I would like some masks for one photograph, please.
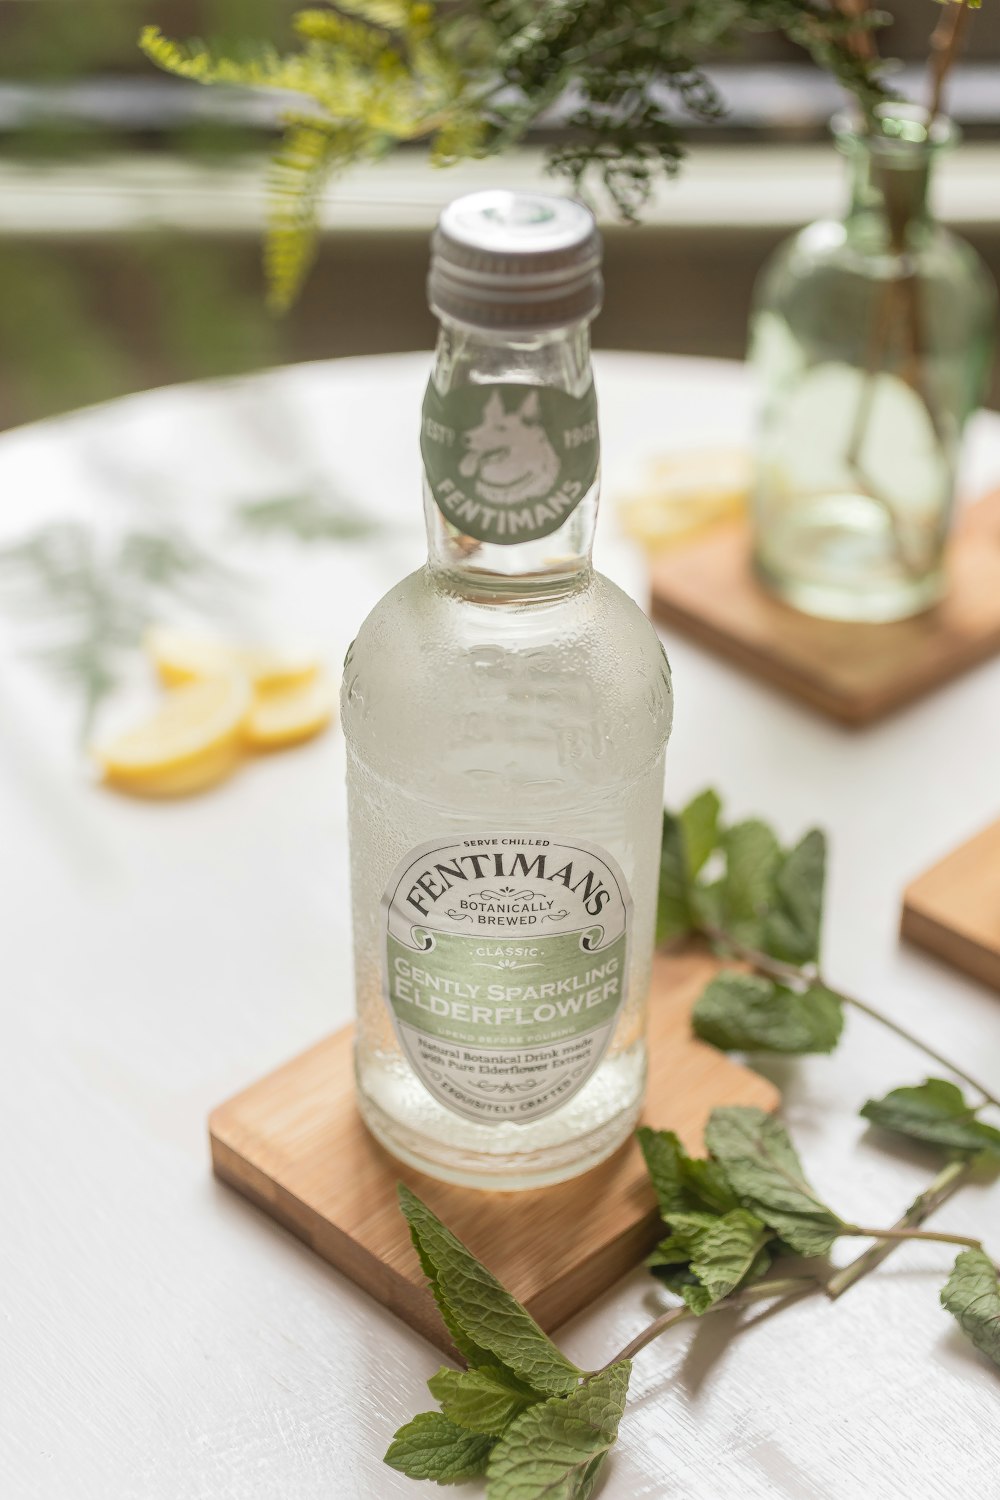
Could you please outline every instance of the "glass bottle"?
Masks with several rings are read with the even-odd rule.
[[[591,566],[598,501],[598,437],[588,329],[601,300],[600,241],[590,212],[568,199],[490,191],[459,199],[445,210],[435,235],[428,293],[441,329],[420,425],[429,561],[388,593],[362,625],[345,662],[341,709],[347,745],[357,1015],[356,1072],[360,1112],[377,1138],[399,1158],[445,1180],[502,1190],[537,1186],[576,1175],[613,1153],[637,1123],[646,1074],[645,1012],[653,950],[665,747],[673,712],[669,670],[657,635],[637,605]]]
[[[759,276],[751,325],[751,359],[758,385],[757,476],[753,505],[756,569],[767,588],[804,612],[842,620],[887,621],[912,615],[933,604],[945,589],[944,559],[963,427],[986,391],[996,314],[996,288],[975,249],[934,221],[928,206],[928,185],[938,156],[957,136],[950,122],[940,117],[929,125],[924,111],[894,104],[881,107],[867,131],[845,114],[834,119],[834,139],[851,167],[851,200],[845,220],[815,222],[778,248]]]

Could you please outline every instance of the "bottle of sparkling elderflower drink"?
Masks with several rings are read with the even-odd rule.
[[[420,426],[429,563],[396,586],[369,614],[347,656],[341,700],[347,748],[357,1007],[356,1067],[359,1105],[371,1132],[396,1156],[442,1179],[499,1190],[538,1186],[579,1174],[616,1150],[638,1120],[646,1073],[645,1011],[653,948],[665,746],[673,712],[669,670],[657,636],[639,608],[590,564],[598,497],[599,444],[588,327],[601,302],[600,240],[591,214],[572,200],[490,190],[463,198],[446,208],[434,238],[428,295],[442,326]]]

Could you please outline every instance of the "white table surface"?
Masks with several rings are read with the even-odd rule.
[[[3,1039],[0,1048],[0,1494],[16,1500],[374,1500],[428,1494],[380,1463],[395,1426],[432,1404],[422,1383],[441,1361],[424,1341],[210,1175],[205,1120],[212,1106],[351,1016],[351,981],[339,958],[349,934],[342,737],[335,732],[292,754],[256,762],[212,795],[166,806],[126,801],[89,784],[74,748],[71,701],[20,654],[9,616],[0,616],[0,908],[4,915]],[[49,515],[174,516],[263,580],[271,614],[290,630],[318,635],[335,666],[366,610],[423,555],[415,432],[427,358],[402,356],[303,366],[234,382],[155,391],[0,437],[0,541]],[[630,1404],[604,1492],[605,1500],[846,1500],[997,1495],[998,1379],[937,1304],[952,1256],[946,1246],[905,1247],[835,1306],[818,1297],[742,1329],[728,1314],[669,1336],[637,1358]],[[826,950],[830,975],[906,1021],[985,1078],[1000,1078],[1000,998],[897,943],[900,894],[906,880],[1000,812],[1000,660],[982,667],[884,724],[859,734],[836,727],[670,635],[677,705],[666,792],[674,805],[711,782],[723,792],[732,816],[762,812],[790,838],[816,820],[833,836]],[[811,1176],[837,1207],[857,1221],[891,1222],[933,1172],[931,1156],[870,1142],[855,1112],[867,1096],[925,1076],[922,1057],[863,1018],[854,1018],[832,1059],[769,1064]],[[737,365],[609,353],[598,360],[607,493],[629,485],[649,456],[676,446],[743,443],[749,414],[746,381]],[[329,483],[387,524],[372,540],[333,548],[282,541],[268,549],[231,539],[226,505]],[[560,1335],[573,1359],[593,1367],[622,1345],[662,1305],[652,1279],[638,1270]],[[936,1220],[1000,1246],[1000,1190],[968,1188]],[[598,561],[642,598],[642,562],[621,539],[606,505]],[[1000,481],[1000,418],[980,417],[973,430],[970,484]]]

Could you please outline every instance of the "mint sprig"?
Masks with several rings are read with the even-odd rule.
[[[624,1359],[593,1375],[564,1398],[552,1398],[530,1408],[513,1422],[490,1455],[487,1473],[487,1500],[588,1500],[609,1451],[617,1439],[619,1425],[625,1406],[632,1363]]]
[[[941,1294],[942,1304],[956,1319],[977,1348],[1000,1367],[1000,1279],[995,1265],[982,1249],[970,1249],[959,1254],[950,1277]]]
[[[812,829],[787,849],[774,829],[758,817],[727,825],[717,792],[701,792],[680,813],[664,812],[656,940],[662,944],[694,939],[706,941],[731,967],[709,983],[693,1010],[695,1034],[724,1051],[770,1051],[787,1055],[831,1052],[840,1040],[845,1010],[858,1010],[907,1041],[979,1094],[983,1102],[1000,1108],[1000,1092],[988,1088],[925,1041],[870,1004],[830,983],[820,968],[827,843],[822,830]]]
[[[742,1202],[799,1254],[806,1256],[825,1255],[846,1227],[844,1221],[824,1204],[807,1181],[795,1149],[782,1124],[764,1111],[749,1107],[718,1108],[711,1114],[705,1134],[706,1144]]]
[[[442,1368],[427,1383],[442,1410],[422,1413],[395,1432],[384,1462],[409,1476],[448,1484],[486,1476],[488,1500],[587,1500],[609,1449],[615,1441],[627,1394],[630,1363],[620,1359],[601,1371],[585,1373],[566,1358],[524,1307],[409,1188],[399,1185],[400,1204],[435,1300],[456,1345],[470,1363],[466,1371]]]
[[[963,1170],[955,1161],[896,1227],[868,1230],[841,1218],[815,1193],[784,1125],[758,1108],[730,1107],[714,1110],[704,1131],[708,1157],[691,1157],[674,1133],[641,1128],[638,1136],[667,1234],[649,1260],[650,1268],[681,1302],[660,1315],[599,1371],[583,1372],[563,1354],[522,1305],[409,1188],[399,1187],[400,1201],[435,1300],[469,1368],[441,1368],[427,1383],[441,1410],[421,1413],[396,1432],[385,1462],[411,1477],[446,1484],[484,1477],[487,1500],[588,1500],[617,1435],[627,1397],[632,1357],[677,1323],[760,1298],[775,1300],[823,1290],[835,1298],[870,1270],[896,1240],[915,1238],[964,1245],[941,1298],[976,1345],[1000,1365],[1000,1293],[996,1271],[978,1240],[916,1227]],[[879,1242],[842,1271],[817,1273],[814,1262],[841,1236],[866,1236]],[[777,1257],[808,1257],[812,1263],[779,1277],[772,1266]]]
[[[474,1367],[495,1365],[529,1387],[537,1395],[566,1395],[578,1385],[582,1371],[564,1356],[525,1309],[410,1189],[401,1184],[398,1191],[401,1207],[439,1309],[458,1348]]]
[[[861,1109],[862,1116],[883,1129],[932,1145],[960,1152],[983,1152],[1000,1157],[1000,1130],[979,1119],[977,1108],[969,1105],[960,1089],[953,1082],[930,1077],[918,1086],[897,1088],[879,1100],[869,1100]]]
[[[441,1484],[457,1483],[483,1476],[494,1440],[470,1432],[451,1422],[441,1412],[423,1412],[398,1430],[385,1456],[385,1463],[412,1478],[431,1480]]]
[[[841,998],[820,984],[810,984],[800,991],[758,975],[726,970],[711,981],[698,999],[692,1013],[692,1023],[696,1036],[724,1051],[764,1051],[794,1055],[832,1052],[839,1042],[843,1030],[844,1012]]]
[[[841,1217],[814,1189],[784,1124],[757,1108],[733,1107],[714,1110],[705,1129],[706,1156],[691,1156],[675,1133],[642,1128],[637,1132],[665,1230],[647,1265],[675,1301],[598,1371],[583,1372],[565,1356],[523,1307],[410,1189],[400,1188],[400,1202],[434,1298],[467,1370],[443,1368],[427,1383],[441,1410],[422,1413],[397,1432],[385,1460],[406,1474],[443,1483],[483,1477],[487,1500],[588,1500],[612,1447],[625,1406],[632,1358],[680,1322],[762,1299],[780,1300],[823,1291],[832,1302],[872,1271],[899,1241],[919,1238],[963,1247],[940,1298],[976,1346],[1000,1366],[1000,1282],[994,1263],[976,1238],[920,1227],[977,1163],[1000,1160],[1000,1128],[979,1116],[1000,1101],[892,1020],[827,985],[819,970],[826,847],[816,829],[788,848],[760,818],[725,827],[719,797],[705,791],[677,815],[665,814],[658,916],[661,935],[708,939],[727,965],[705,990],[694,1009],[694,1027],[703,1038],[731,1051],[830,1052],[839,1039],[845,1007],[861,1009],[918,1046],[983,1096],[972,1105],[957,1084],[935,1077],[867,1102],[860,1113],[873,1124],[944,1152],[948,1162],[895,1225],[869,1229]],[[869,1238],[874,1244],[840,1270],[822,1262],[840,1237]]]
[[[515,1418],[540,1398],[540,1394],[505,1369],[490,1367],[461,1371],[444,1367],[428,1381],[429,1391],[439,1401],[444,1416],[458,1426],[472,1432],[491,1437],[499,1437]]]

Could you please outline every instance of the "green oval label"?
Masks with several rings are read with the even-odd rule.
[[[632,901],[623,873],[608,851],[588,841],[546,834],[486,833],[456,841],[454,834],[413,848],[396,868],[383,896],[385,998],[401,1045],[416,1074],[436,1100],[479,1124],[536,1119],[565,1104],[591,1078],[612,1038],[626,998]]]
[[[534,385],[501,383],[461,387],[442,396],[431,381],[428,386],[422,410],[421,451],[431,493],[446,519],[463,534],[484,542],[507,545],[540,539],[562,526],[596,480],[599,458],[597,403],[593,385],[581,396]]]

